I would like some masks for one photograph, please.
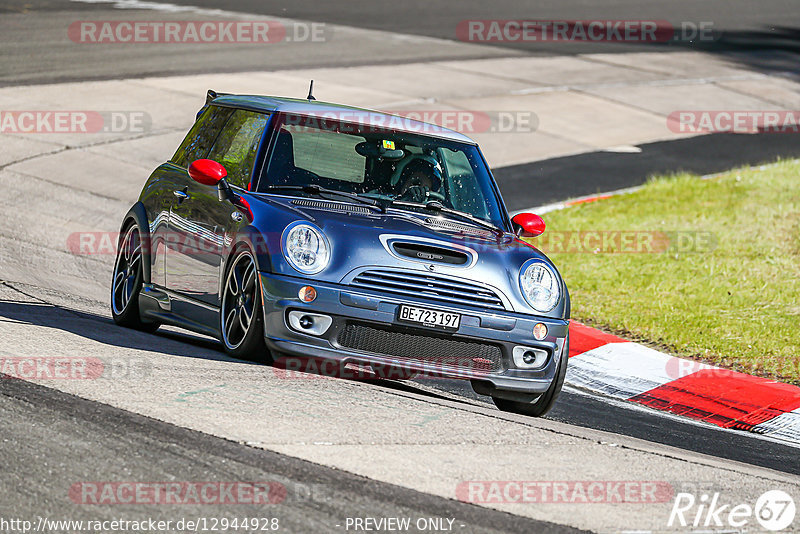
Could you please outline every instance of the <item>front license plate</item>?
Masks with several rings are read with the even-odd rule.
[[[412,323],[419,324],[424,326],[442,328],[455,330],[459,327],[461,314],[437,310],[417,307],[404,305],[400,305],[399,320]]]

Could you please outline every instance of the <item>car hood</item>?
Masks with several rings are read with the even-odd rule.
[[[502,297],[507,310],[530,314],[535,313],[523,298],[519,286],[520,269],[527,260],[537,259],[546,263],[560,276],[550,260],[540,251],[509,233],[498,235],[458,219],[431,214],[390,209],[387,214],[349,203],[271,196],[267,197],[259,196],[261,206],[270,206],[265,210],[253,208],[257,218],[269,217],[267,226],[273,234],[272,268],[276,273],[292,276],[300,276],[327,282],[348,284],[359,272],[375,268],[413,271],[469,281],[492,289]],[[276,241],[275,236],[295,221],[307,221],[323,231],[331,246],[331,259],[327,268],[315,275],[304,275],[295,270],[275,249]],[[467,256],[467,261],[460,266],[443,262],[437,250],[452,251],[459,256]],[[397,253],[396,244],[411,246],[412,254],[406,255]],[[560,304],[548,316],[561,316]],[[565,292],[562,284],[562,300]],[[308,205],[300,206],[297,201]]]

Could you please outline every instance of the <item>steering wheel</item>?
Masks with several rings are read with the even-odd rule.
[[[445,201],[445,196],[438,192],[434,192],[421,185],[412,185],[396,198],[397,200],[423,203],[434,199],[443,202]]]
[[[399,193],[396,198],[399,200],[412,201],[421,203],[433,199],[444,201],[445,197],[440,193],[432,191],[433,183],[432,178],[418,175],[407,178],[397,189]]]

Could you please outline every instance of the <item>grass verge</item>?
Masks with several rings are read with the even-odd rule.
[[[617,332],[635,340],[658,345],[679,356],[692,358],[744,372],[800,384],[800,160],[788,160],[755,169],[738,169],[705,181],[688,174],[654,178],[638,191],[546,214],[547,232],[529,241],[549,254],[565,278],[571,294],[573,318]]]

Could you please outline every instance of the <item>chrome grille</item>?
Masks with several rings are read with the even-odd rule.
[[[503,302],[495,292],[480,285],[462,280],[456,280],[431,274],[418,272],[387,270],[368,270],[357,275],[352,281],[351,285],[401,296],[420,297],[436,302],[458,304],[501,310],[505,309]]]

